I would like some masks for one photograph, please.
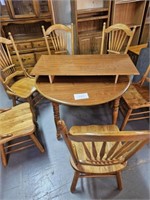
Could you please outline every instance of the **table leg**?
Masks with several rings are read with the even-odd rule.
[[[56,135],[57,139],[60,139],[61,134],[60,136],[61,132],[60,134],[60,129],[57,124],[57,123],[60,119],[59,106],[59,104],[54,102],[52,102],[53,107],[54,119],[55,124],[56,128],[56,132],[57,130]]]
[[[113,124],[117,124],[118,115],[119,109],[120,99],[121,97],[118,98],[114,100],[113,114],[113,120],[112,118]]]

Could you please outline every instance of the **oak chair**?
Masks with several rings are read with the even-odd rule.
[[[104,21],[102,35],[102,40],[101,45],[100,54],[102,54],[106,51],[107,53],[116,54],[126,54],[131,43],[135,32],[136,26],[134,26],[132,30],[126,25],[121,23],[115,24],[112,25],[107,28],[106,29],[106,24]],[[117,84],[118,76],[117,74],[115,81]],[[106,37],[108,40],[108,44],[106,44]]]
[[[42,146],[34,134],[35,130],[35,126],[33,122],[33,116],[31,112],[29,103],[26,102],[11,108],[12,109],[0,109],[0,149],[3,167],[7,165],[7,154],[8,154],[19,151],[31,146],[36,145],[36,146],[41,152],[45,152]],[[18,138],[20,139],[18,142]]]
[[[121,133],[116,125],[100,125],[78,126],[74,126],[68,131],[64,121],[60,120],[58,123],[61,129],[64,140],[66,144],[71,155],[71,165],[75,171],[73,179],[71,186],[71,192],[75,192],[76,185],[79,177],[89,177],[112,176],[116,176],[118,188],[120,191],[122,188],[121,171],[126,167],[128,159],[140,149],[147,143],[149,143],[150,131],[122,131]]]
[[[140,81],[136,83],[132,83],[129,87],[127,91],[123,94],[121,101],[122,99],[122,101],[120,105],[120,108],[124,116],[124,120],[121,126],[121,130],[123,130],[128,122],[130,121],[137,120],[141,120],[146,118],[150,118],[150,104],[149,89],[149,85],[150,79],[149,75],[150,71],[150,65],[149,65],[146,70],[146,71]]]
[[[0,37],[0,64],[1,74],[0,78],[3,85],[8,95],[13,101],[13,105],[16,105],[17,101],[24,100],[29,102],[33,113],[33,115],[35,115],[34,110],[34,105],[39,101],[34,101],[39,98],[38,97],[35,85],[35,78],[30,76],[26,71],[24,67],[21,59],[19,54],[12,36],[10,32],[9,35],[10,39],[5,39],[7,38]],[[20,64],[20,68],[16,68],[15,65],[12,60],[8,47],[8,45],[12,45],[16,54],[17,57]]]
[[[71,27],[61,24],[53,24],[55,25],[51,25],[46,31],[43,25],[42,27],[42,31],[44,36],[47,49],[49,56],[51,53],[51,51],[50,46],[48,40],[48,38],[50,38],[54,49],[54,54],[69,54],[73,55],[74,53],[74,47],[73,30],[73,24],[71,24]]]
[[[106,29],[106,24],[104,21],[102,35],[102,40],[100,54],[103,54],[104,52],[104,46],[106,37],[108,37],[108,42],[107,53],[122,54],[126,54],[131,43],[135,32],[136,26],[134,26],[132,30],[126,25],[121,23],[115,24],[112,25],[107,28]]]

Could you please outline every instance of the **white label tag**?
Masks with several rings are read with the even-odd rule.
[[[89,98],[88,93],[82,93],[78,94],[74,94],[74,99],[77,100],[84,99],[88,99]]]

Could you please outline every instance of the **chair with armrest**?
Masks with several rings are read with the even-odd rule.
[[[0,149],[3,167],[7,165],[7,154],[8,154],[19,151],[31,146],[36,145],[36,146],[41,152],[45,152],[42,146],[34,134],[35,130],[35,126],[33,122],[33,117],[32,112],[31,112],[29,103],[26,102],[11,108],[12,109],[0,109]],[[19,141],[17,140],[20,139]]]
[[[58,123],[62,131],[62,135],[66,144],[71,155],[71,165],[75,171],[73,180],[71,186],[71,192],[75,192],[76,185],[79,177],[89,177],[112,176],[116,176],[116,178],[119,190],[123,189],[122,188],[121,171],[126,167],[128,159],[132,156],[139,150],[147,143],[149,142],[150,135],[150,131],[120,131],[116,125],[100,125],[78,126],[74,126],[68,131],[64,121],[60,120]]]
[[[34,116],[35,116],[34,107],[34,105],[39,101],[36,101],[37,97],[38,97],[38,93],[35,86],[35,78],[30,76],[25,70],[21,59],[12,36],[10,32],[9,35],[10,39],[5,39],[7,38],[0,37],[0,57],[1,81],[8,95],[13,101],[13,105],[16,105],[17,101],[24,100],[29,102]],[[16,54],[17,57],[20,64],[20,68],[16,68],[15,64],[12,61],[12,59],[9,50],[8,45],[12,45]]]
[[[42,27],[42,31],[44,36],[47,49],[49,55],[51,55],[51,51],[50,46],[48,40],[49,37],[51,41],[54,49],[54,54],[69,54],[73,55],[74,53],[74,47],[73,30],[73,24],[71,24],[71,27],[61,24],[53,24],[55,25],[51,25],[46,31],[43,25]]]
[[[121,126],[121,130],[123,130],[125,127],[128,121],[139,120],[150,118],[150,110],[149,112],[150,107],[149,90],[149,85],[150,79],[149,75],[150,71],[150,65],[149,65],[146,70],[146,71],[140,81],[136,83],[132,83],[129,87],[128,89],[123,95],[121,99],[121,102],[120,107],[121,111],[125,117],[124,116],[124,120]],[[149,84],[146,84],[147,83]]]

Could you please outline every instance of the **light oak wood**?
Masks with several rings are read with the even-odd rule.
[[[128,55],[58,55],[60,56],[52,55],[42,55],[39,60],[36,64],[31,73],[33,75],[55,75],[64,76],[62,75],[69,76],[92,76],[97,75],[95,76],[102,75],[138,75],[139,73],[134,65]]]
[[[128,48],[129,51],[137,55],[139,55],[141,50],[142,49],[147,47],[147,44],[143,44],[139,45],[131,46]]]
[[[137,83],[135,83],[131,84],[127,91],[123,94],[122,99],[123,101],[121,105],[121,110],[125,117],[121,127],[121,130],[123,130],[128,122],[130,121],[137,120],[141,120],[146,118],[150,118],[150,106],[149,91],[149,87],[150,79],[149,75],[150,71],[150,65],[149,65],[141,80]],[[146,82],[148,82],[147,86],[143,84]]]
[[[122,131],[121,133],[116,125],[100,125],[78,126],[73,126],[68,130],[63,120],[58,122],[58,125],[61,129],[61,133],[71,155],[71,165],[75,171],[73,180],[71,186],[71,192],[74,192],[77,184],[78,178],[83,177],[89,177],[112,176],[116,176],[117,183],[118,185],[118,189],[121,190],[122,188],[121,171],[126,167],[128,159],[132,156],[139,150],[147,143],[149,142],[150,135],[150,131],[147,130],[143,131]]]
[[[104,50],[105,39],[108,38],[108,46],[107,51],[108,53],[121,54],[126,54],[131,43],[135,32],[136,27],[134,26],[132,30],[126,25],[120,23],[112,25],[107,28],[106,27],[106,23],[103,24],[102,40],[101,51],[100,53],[103,54]]]
[[[3,111],[0,115],[0,148],[2,160],[3,165],[6,166],[7,165],[7,161],[6,154],[7,154],[21,150],[22,150],[28,147],[32,146],[31,141],[32,141],[41,152],[45,152],[42,146],[34,134],[35,130],[35,126],[33,122],[33,117],[32,112],[31,112],[29,103],[24,103],[19,105],[18,105],[8,110]],[[21,138],[20,142],[14,139]],[[26,139],[25,136],[27,136],[31,139]],[[14,141],[13,144],[10,144],[11,141]],[[12,147],[16,147],[15,149],[11,149]]]
[[[74,43],[73,28],[73,24],[71,24],[71,27],[63,25],[64,24],[55,24],[49,27],[45,30],[44,26],[42,26],[42,29],[45,40],[46,45],[49,55],[51,55],[51,50],[48,42],[48,38],[49,36],[51,40],[55,51],[54,53],[57,54],[69,54],[73,55],[74,53]],[[70,48],[69,46],[70,43]]]

